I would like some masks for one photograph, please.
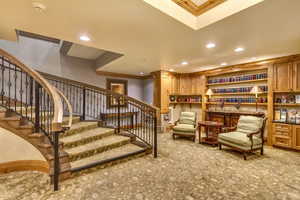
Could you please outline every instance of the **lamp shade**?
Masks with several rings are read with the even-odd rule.
[[[263,93],[261,92],[263,91],[259,88],[261,87],[255,86],[251,89],[250,93],[255,94]]]
[[[212,89],[208,89],[206,93],[206,95],[211,96],[213,93]]]

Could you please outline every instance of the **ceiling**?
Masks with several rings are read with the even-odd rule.
[[[9,0],[1,3],[1,15],[6,17],[0,18],[0,39],[17,40],[15,29],[39,34],[109,51],[125,55],[100,68],[104,71],[137,75],[141,72],[148,73],[162,69],[174,69],[179,72],[190,72],[219,67],[222,62],[226,62],[228,65],[251,61],[257,59],[261,59],[293,54],[300,53],[300,28],[298,24],[300,17],[300,0],[267,0],[224,19],[198,30],[194,30],[146,3],[142,0],[121,1],[117,0],[102,1],[96,0],[83,1],[77,0],[44,0],[43,2],[47,7],[46,11],[39,13],[32,8],[31,0]],[[86,42],[78,40],[81,34],[88,35],[92,41]],[[208,42],[214,42],[217,46],[211,50],[205,47]],[[246,51],[238,53],[233,51],[237,47],[243,47]],[[188,61],[188,65],[181,65],[181,61]]]
[[[94,48],[92,48],[85,46],[77,44],[73,44],[67,53],[68,56],[76,57],[81,58],[92,60],[95,60],[106,52],[106,51]]]

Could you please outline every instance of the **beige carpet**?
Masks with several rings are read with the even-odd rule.
[[[209,199],[213,200],[217,199],[240,200],[246,199],[261,200],[279,200],[300,199],[300,153],[267,147],[265,152],[265,156],[250,156],[248,161],[244,161],[239,153],[228,150],[219,151],[216,147],[207,146],[194,143],[188,140],[180,139],[173,141],[169,134],[159,135],[159,158],[153,159],[151,155],[134,160],[89,174],[66,181],[61,184],[61,190],[55,193],[50,189],[48,176],[37,172],[22,172],[9,174],[0,176],[0,200],[19,200],[23,199],[46,200],[62,200],[66,199],[75,200],[88,200],[92,199],[103,200],[108,200],[112,199],[119,200],[188,200]]]

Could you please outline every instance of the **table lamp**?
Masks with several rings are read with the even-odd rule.
[[[251,89],[250,93],[255,94],[256,102],[256,112],[258,108],[258,101],[257,103],[258,98],[258,94],[262,93],[262,91],[259,86],[255,86]]]

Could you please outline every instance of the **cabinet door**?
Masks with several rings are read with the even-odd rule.
[[[298,61],[294,63],[293,78],[293,90],[299,92],[300,92],[300,61]]]
[[[169,96],[171,93],[171,79],[169,75],[167,74],[162,74],[161,79],[161,111],[162,113],[166,113],[168,112],[169,104]]]
[[[272,133],[273,145],[283,147],[292,148],[292,140],[291,136],[293,131],[292,125],[283,124],[277,123],[273,123],[273,129]]]
[[[300,150],[300,125],[294,125],[293,128],[293,148],[299,150]]]
[[[277,63],[279,64],[274,64],[273,70],[274,74],[273,73],[274,77],[274,91],[283,92],[288,92],[292,90],[292,72],[293,70],[292,63]]]

